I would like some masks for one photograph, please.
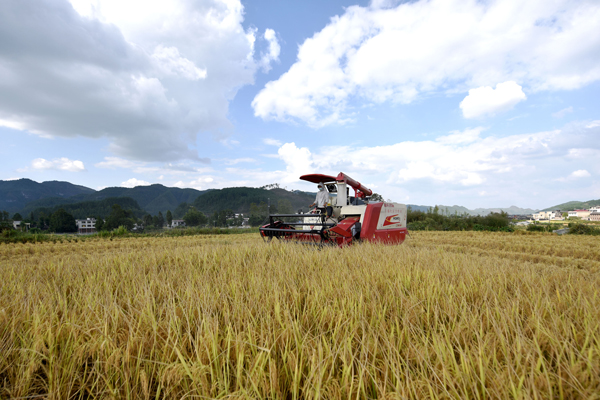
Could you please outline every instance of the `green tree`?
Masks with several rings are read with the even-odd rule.
[[[170,210],[167,210],[166,217],[167,224],[170,228],[171,227],[173,218]]]
[[[19,214],[18,212],[14,214],[12,219],[14,220],[12,221],[22,221],[23,219],[23,218],[20,213]]]
[[[369,197],[369,201],[374,202],[383,202],[384,200],[384,199],[381,195],[377,193],[374,193]]]
[[[157,218],[158,216],[157,222],[159,223],[155,226],[158,228],[162,229],[164,227],[165,221],[164,217],[163,216],[162,212],[159,211],[158,215]]]
[[[266,202],[260,202],[259,204],[251,203],[250,207],[250,211],[249,224],[252,226],[259,226],[264,223],[265,223],[268,217],[268,208]]]
[[[134,218],[131,212],[123,209],[120,205],[114,204],[110,215],[106,220],[104,228],[107,230],[111,230],[119,228],[121,226],[123,226],[129,230],[133,228],[134,222]]]
[[[144,215],[142,222],[143,221],[144,228],[149,228],[153,226],[153,220],[151,215],[149,214]]]
[[[225,227],[234,224],[235,213],[230,209],[221,210],[212,214],[209,222],[211,226],[221,227]]]
[[[38,227],[41,229],[46,229],[49,225],[49,219],[44,212],[40,212],[39,217]]]
[[[173,213],[175,219],[182,219],[182,217],[186,214],[190,207],[190,206],[191,205],[186,202],[184,202],[179,204],[176,208]]]
[[[201,212],[197,210],[193,207],[189,207],[188,211],[186,213],[183,218],[187,226],[192,226],[205,225],[208,220],[206,216]]]
[[[3,211],[2,214],[2,220],[5,221],[9,221],[9,213],[7,211]]]
[[[51,215],[50,220],[50,230],[54,232],[61,233],[77,232],[77,226],[74,217],[63,209],[60,209]]]
[[[103,218],[99,217],[94,218],[96,219],[96,225],[95,223],[96,231],[98,232],[103,230],[104,228],[104,222]]]
[[[277,205],[277,212],[281,214],[291,214],[294,212],[292,206],[291,201],[287,199],[279,199]]]

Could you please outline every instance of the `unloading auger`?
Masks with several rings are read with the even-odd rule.
[[[260,234],[264,239],[269,241],[274,238],[326,245],[348,246],[357,240],[382,242],[392,244],[402,244],[408,232],[406,225],[407,219],[407,209],[406,205],[388,202],[369,202],[369,197],[373,194],[371,190],[340,171],[337,177],[319,174],[302,175],[300,179],[317,184],[323,183],[329,197],[329,202],[326,210],[313,209],[310,213],[287,214],[269,214],[269,223],[259,228]],[[351,187],[354,191],[354,197],[349,197],[349,191]]]

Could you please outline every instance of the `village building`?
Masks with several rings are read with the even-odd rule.
[[[76,222],[79,235],[80,234],[86,234],[95,233],[96,231],[96,219],[94,218],[88,218],[84,219],[77,219]]]
[[[585,220],[589,219],[590,214],[590,210],[577,210],[577,216],[583,220]]]
[[[176,219],[178,220],[172,220],[171,228],[180,227],[184,227],[186,226],[185,221],[181,219]]]

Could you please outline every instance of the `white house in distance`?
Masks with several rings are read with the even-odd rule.
[[[592,210],[593,209],[587,210],[582,209],[578,210],[568,211],[568,217],[576,217],[582,219],[588,219]]]
[[[171,228],[180,227],[185,227],[186,225],[184,220],[180,219],[176,220],[172,220]]]
[[[95,233],[96,231],[95,225],[96,223],[96,219],[94,218],[88,218],[84,219],[77,219],[76,222],[78,230],[78,233],[83,234]]]
[[[544,220],[563,220],[562,213],[559,209],[554,211],[539,211],[538,213],[534,213],[533,215],[533,219],[537,221]]]

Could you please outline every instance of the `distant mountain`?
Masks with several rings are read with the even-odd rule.
[[[206,192],[188,188],[185,189],[165,186],[160,184],[155,184],[147,186],[139,186],[132,188],[113,187],[104,189],[93,194],[94,200],[101,200],[110,197],[130,197],[137,201],[141,208],[153,215],[157,214],[160,210],[164,214],[168,210],[174,210],[179,204],[184,202],[191,203],[199,196]]]
[[[564,203],[544,209],[543,211],[551,211],[555,210],[568,211],[572,211],[578,209],[588,209],[591,207],[600,205],[600,199],[596,200],[580,201],[572,201]]]
[[[82,186],[72,184],[68,182],[54,181],[50,181],[39,183],[29,179],[23,179],[4,181],[0,180],[0,211],[7,211],[12,214],[13,213],[22,211],[26,204],[33,201],[50,197],[61,199],[68,199],[74,196],[94,194],[95,190]]]
[[[108,198],[127,197],[131,198],[136,201],[143,210],[155,216],[159,211],[165,214],[167,210],[174,210],[179,204],[184,202],[191,203],[199,196],[205,192],[194,189],[171,188],[158,184],[146,186],[138,186],[133,188],[113,187],[107,188],[88,194],[84,194],[71,197],[67,199],[57,198],[47,198],[31,202],[22,208],[21,213],[27,215],[32,211],[41,207],[53,207],[61,205],[90,201],[100,201]]]
[[[37,219],[43,214],[47,217],[51,215],[56,211],[61,208],[68,212],[77,219],[84,219],[88,217],[96,217],[107,218],[111,213],[113,205],[118,204],[124,209],[132,212],[137,218],[144,216],[146,212],[142,210],[136,201],[129,197],[118,197],[116,198],[107,198],[103,200],[78,202],[67,204],[56,205],[49,207],[40,207],[32,211],[35,219]]]
[[[524,208],[520,208],[516,206],[512,206],[504,208],[477,208],[472,210],[462,206],[455,205],[453,206],[437,205],[440,213],[449,215],[456,214],[461,215],[465,214],[470,215],[487,215],[493,212],[499,213],[500,212],[505,212],[511,215],[525,215],[534,213],[536,210]],[[413,210],[427,212],[433,206],[428,206],[408,205]]]
[[[410,208],[413,211],[419,211],[426,212],[431,208],[433,207],[429,206],[417,205],[410,204],[406,204],[406,206]]]
[[[89,210],[100,205],[82,205],[78,203],[97,202],[112,198],[131,198],[145,212],[155,215],[160,211],[165,214],[167,210],[175,211],[180,204],[187,203],[208,214],[225,209],[230,209],[236,212],[249,213],[251,204],[270,201],[275,207],[280,200],[289,200],[294,212],[301,208],[306,211],[315,198],[315,193],[296,191],[289,191],[279,188],[268,189],[264,188],[239,187],[201,191],[194,189],[175,188],[157,184],[132,188],[112,187],[98,191],[66,182],[53,181],[40,183],[27,179],[10,181],[0,181],[0,211],[5,210],[12,214],[19,211],[24,216],[40,208],[55,209],[59,206],[76,210]],[[446,214],[486,215],[492,212],[504,211],[510,214],[530,214],[536,211],[512,206],[505,208],[478,208],[471,210],[458,205],[450,206],[438,205],[439,212]],[[587,208],[594,205],[600,205],[600,200],[591,200],[587,202],[570,202],[548,208],[547,210],[560,209],[566,211],[579,208]],[[433,206],[409,205],[413,210],[426,211]]]
[[[216,211],[227,209],[231,209],[235,212],[249,213],[251,203],[259,204],[261,202],[267,203],[269,198],[272,205],[277,206],[279,200],[289,200],[295,213],[301,207],[304,211],[308,211],[308,206],[314,202],[316,194],[298,191],[289,191],[279,188],[272,189],[241,187],[236,187],[217,190],[212,190],[203,194],[196,199],[193,204],[196,208],[206,214],[211,214]]]

